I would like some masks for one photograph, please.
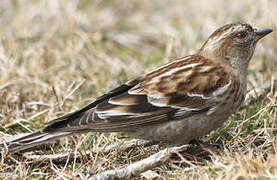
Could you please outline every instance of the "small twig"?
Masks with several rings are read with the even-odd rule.
[[[24,154],[23,156],[27,158],[28,159],[30,159],[32,164],[40,164],[46,162],[51,161],[56,164],[65,163],[68,159],[70,160],[74,158],[75,154],[76,153],[71,152],[67,152],[65,153],[50,155],[34,155]],[[85,155],[89,155],[91,152],[86,150]],[[79,157],[80,157],[79,153],[78,156]]]
[[[52,90],[56,99],[59,109],[61,110],[59,97],[58,96],[56,90],[54,86],[52,86]]]
[[[91,177],[90,180],[103,180],[124,179],[129,179],[140,174],[141,173],[148,170],[159,166],[168,162],[173,155],[182,151],[186,150],[189,146],[190,145],[183,145],[185,146],[167,148],[154,154],[147,158],[134,163],[129,165],[126,167],[120,169],[112,170],[105,171],[101,173],[99,173]]]
[[[64,163],[69,160],[73,160],[75,157],[77,161],[78,160],[81,159],[82,156],[88,156],[92,154],[97,154],[95,153],[100,152],[103,154],[107,154],[111,152],[126,151],[137,146],[149,146],[154,144],[156,142],[152,142],[144,140],[136,139],[132,139],[134,140],[127,141],[120,143],[106,146],[96,151],[94,151],[88,150],[81,154],[81,153],[68,152],[64,153],[57,154],[51,155],[30,155],[29,153],[25,153],[23,156],[30,160],[32,164],[38,164],[42,163],[47,162],[50,160],[54,163],[57,164]]]
[[[1,90],[8,87],[9,86],[13,85],[15,83],[13,82],[10,82],[0,85],[0,90]]]
[[[79,87],[85,82],[84,78],[83,80],[80,81],[82,82],[80,82],[74,87],[75,82],[72,83],[68,89],[69,90],[71,91],[65,96],[64,96],[62,101],[60,105],[62,106],[60,107],[62,107],[67,99],[78,89],[79,89]]]

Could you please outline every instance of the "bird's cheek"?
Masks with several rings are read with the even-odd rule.
[[[251,59],[254,53],[256,45],[256,43],[252,43],[250,47],[249,48],[249,53],[250,59]]]

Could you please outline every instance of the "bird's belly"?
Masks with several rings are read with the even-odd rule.
[[[131,131],[130,130],[127,134],[137,138],[147,139],[148,140],[161,141],[166,142],[172,144],[186,144],[190,141],[198,138],[209,133],[222,125],[228,118],[230,116],[235,112],[242,103],[244,98],[243,93],[238,92],[234,95],[229,97],[225,97],[222,103],[230,104],[230,107],[223,104],[219,104],[215,106],[208,111],[204,113],[199,113],[183,119],[177,120],[173,120],[157,124],[142,126],[137,127]]]
[[[171,144],[186,144],[192,140],[200,137],[207,134],[211,131],[217,128],[222,125],[225,120],[232,114],[230,113],[226,114],[217,117],[206,115],[208,116],[195,115],[185,119],[166,122],[149,126],[144,126],[138,127],[127,133],[129,135],[133,137],[150,140],[158,141],[162,141]]]

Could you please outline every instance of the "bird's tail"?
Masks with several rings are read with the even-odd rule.
[[[13,153],[34,147],[38,145],[46,143],[62,137],[71,135],[79,133],[83,133],[86,132],[86,128],[82,126],[78,125],[80,124],[79,122],[82,118],[87,116],[87,112],[84,110],[80,110],[82,111],[77,111],[66,115],[51,121],[46,126],[46,127],[41,130],[24,136],[13,140],[2,143],[0,143],[0,149],[1,149],[7,145],[9,153]]]
[[[11,141],[9,142],[5,142],[5,145],[4,144],[0,144],[0,148],[1,146],[3,147],[6,145],[7,145],[9,153],[13,153],[27,149],[31,148],[44,143],[49,142],[53,140],[61,137],[70,135],[75,133],[69,132],[64,132],[50,133],[39,131],[32,133],[19,138]]]

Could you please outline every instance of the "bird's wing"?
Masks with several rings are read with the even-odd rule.
[[[30,148],[61,137],[88,131],[112,132],[119,131],[126,131],[140,126],[182,119],[201,113],[211,112],[218,103],[222,103],[222,98],[220,98],[227,90],[232,91],[230,88],[231,83],[229,75],[223,67],[216,66],[207,59],[200,56],[189,56],[177,60],[132,81],[130,81],[100,97],[87,106],[80,110],[66,115],[51,121],[44,129],[5,143],[8,146],[9,152],[13,153],[25,149]],[[5,145],[0,144],[0,149]]]
[[[216,66],[207,59],[200,56],[189,56],[177,60],[162,67],[125,84],[111,91],[83,109],[72,114],[67,115],[51,122],[43,131],[48,132],[59,130],[60,131],[78,131],[82,132],[85,130],[92,131],[92,130],[105,132],[116,131],[122,131],[129,128],[143,125],[147,125],[186,118],[192,115],[206,112],[218,103],[217,96],[224,92],[222,88],[226,88],[230,83],[228,74],[223,67]]]

